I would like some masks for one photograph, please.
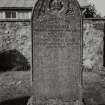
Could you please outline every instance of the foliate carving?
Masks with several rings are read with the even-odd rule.
[[[38,2],[37,2],[35,7],[37,8],[34,9],[36,16],[36,18],[40,18],[38,17],[42,15],[45,14],[46,8],[46,2],[43,0],[38,0]]]
[[[65,12],[66,15],[74,15],[75,11],[74,13],[74,8],[71,6],[70,1],[69,1],[67,5],[67,8]]]
[[[67,8],[65,8],[64,4],[65,6],[65,1],[63,0],[47,0],[49,1],[45,0],[38,0],[38,2],[37,2],[34,10],[36,15],[36,18],[40,18],[38,17],[45,15],[46,12],[53,13],[58,13],[58,14],[62,12],[64,10],[65,11],[64,14],[67,15],[74,15],[75,13],[74,9],[71,5],[69,0],[69,3],[68,1]]]
[[[62,10],[64,6],[64,4],[62,0],[50,0],[49,4],[49,8],[51,11],[58,12]]]

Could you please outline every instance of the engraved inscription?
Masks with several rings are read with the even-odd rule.
[[[38,32],[43,33],[39,35],[41,36],[37,36],[38,38],[35,43],[36,43],[36,45],[40,46],[44,46],[48,48],[61,48],[70,47],[72,45],[76,45],[80,44],[80,41],[77,36],[76,38],[74,34],[73,36],[73,33],[78,32],[78,23],[76,23],[77,28],[73,29],[72,26],[73,25],[68,24],[68,21],[63,19],[59,18],[50,17],[47,21],[46,19],[42,21],[41,20],[39,27],[37,27],[39,26],[35,27],[35,31]]]

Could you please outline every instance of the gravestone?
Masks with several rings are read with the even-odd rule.
[[[81,46],[82,48],[81,25],[81,17],[80,8],[78,3],[77,0],[38,0],[34,7],[33,11],[32,20],[32,29],[33,49],[33,103],[36,105],[40,105],[38,104],[45,105],[49,104],[64,105],[68,104],[70,105],[74,105],[75,102],[81,102],[81,71],[82,73],[81,64],[81,57],[82,53]]]

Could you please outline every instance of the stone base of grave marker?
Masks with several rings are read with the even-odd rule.
[[[35,99],[35,97],[33,97],[34,99],[29,102],[31,103],[27,105],[85,105],[81,102],[83,101],[78,100],[73,102],[74,101],[65,101],[61,99],[57,98],[58,99],[51,99],[43,100],[39,100],[39,98]]]

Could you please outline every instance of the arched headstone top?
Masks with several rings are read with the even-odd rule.
[[[68,16],[69,15],[75,17],[77,16],[79,18],[80,17],[81,18],[82,17],[81,13],[80,6],[77,0],[39,0],[35,2],[33,9],[32,16],[32,20],[35,19],[40,19],[38,18],[42,17],[46,15],[52,14],[55,15],[53,14],[57,15],[56,14],[59,16]]]

